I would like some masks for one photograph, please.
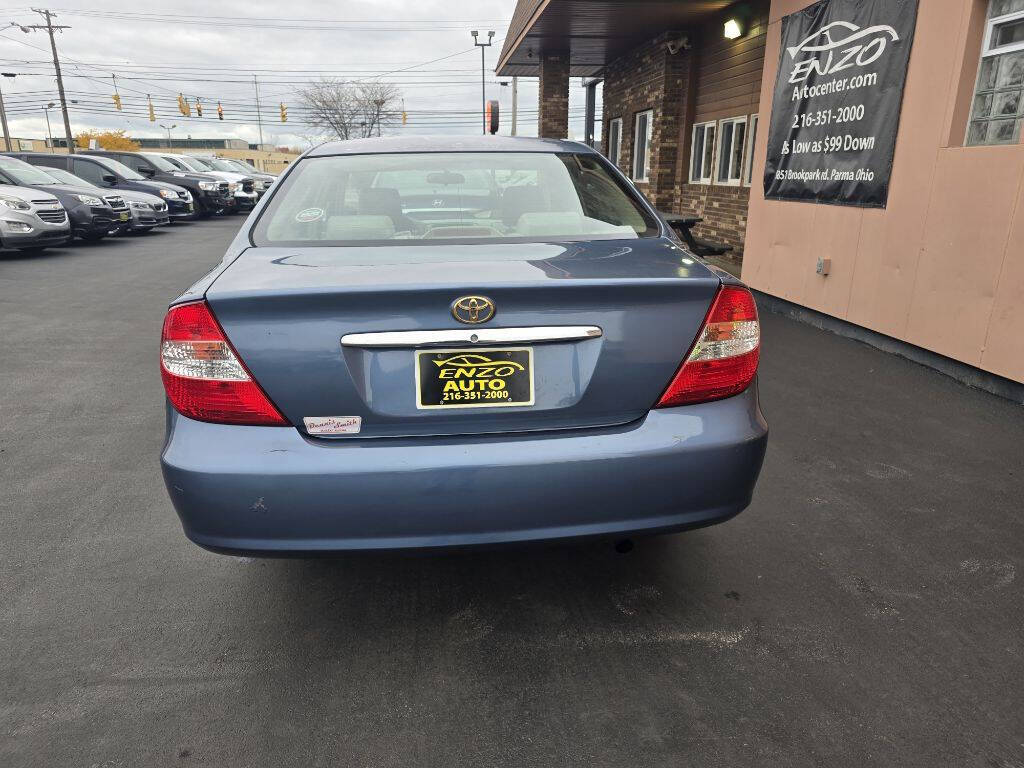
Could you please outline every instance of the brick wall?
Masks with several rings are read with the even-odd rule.
[[[568,134],[569,66],[569,57],[567,53],[544,53],[541,59],[538,95],[539,101],[538,129],[540,137],[562,139],[567,138]]]
[[[732,246],[733,250],[725,258],[741,263],[747,220],[747,211],[750,187],[744,186],[702,185],[684,183],[676,186],[674,207],[677,212],[691,212],[705,220],[692,231],[698,238]]]
[[[619,165],[627,175],[631,175],[634,124],[635,113],[653,107],[655,117],[652,141],[651,182],[636,184],[657,207],[676,212],[692,212],[706,220],[693,231],[700,238],[733,246],[729,259],[741,262],[746,227],[749,187],[690,184],[688,180],[690,143],[693,123],[757,113],[770,0],[747,0],[726,8],[685,33],[693,48],[671,55],[665,43],[681,36],[678,32],[661,33],[605,67],[603,138],[607,143],[609,120],[622,117],[622,138]],[[747,15],[747,32],[739,40],[729,41],[722,34],[722,21],[739,8]]]
[[[674,201],[680,148],[679,137],[685,119],[690,66],[690,57],[687,52],[669,53],[666,43],[681,34],[669,32],[661,34],[608,65],[604,73],[603,140],[607,142],[609,121],[615,118],[622,118],[622,140],[618,165],[628,176],[632,176],[635,117],[638,112],[653,109],[649,183],[637,182],[638,186],[657,207],[670,207]]]

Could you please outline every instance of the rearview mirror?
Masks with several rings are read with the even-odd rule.
[[[143,175],[148,177],[152,177],[155,175],[155,171],[151,168],[147,167],[141,167],[137,170]]]
[[[116,184],[117,180],[116,176],[112,174],[103,174],[101,178],[103,182],[111,185]]]
[[[435,172],[427,174],[427,183],[432,184],[448,185],[465,184],[465,178],[462,174],[445,171],[443,172]]]

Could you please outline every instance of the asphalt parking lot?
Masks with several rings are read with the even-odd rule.
[[[642,542],[627,556],[599,544],[438,555],[364,555],[333,560],[249,560],[209,554],[186,541],[164,490],[157,462],[165,425],[156,346],[166,301],[217,262],[242,218],[182,225],[147,236],[28,255],[0,254],[0,521],[0,765],[7,766],[678,766],[1024,766],[1024,514],[1024,409],[872,348],[772,315],[765,316],[760,396],[773,434],[753,507],[726,525]]]

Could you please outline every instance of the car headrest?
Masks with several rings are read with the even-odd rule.
[[[537,185],[523,185],[521,186],[511,186],[504,189],[501,200],[501,218],[506,225],[515,224],[524,213],[541,210],[545,207]]]
[[[390,217],[383,215],[341,215],[329,217],[326,226],[325,239],[332,240],[379,240],[391,238],[395,232],[394,224]]]
[[[358,209],[359,213],[393,216],[401,216],[402,212],[400,195],[396,188],[368,188],[360,191]]]

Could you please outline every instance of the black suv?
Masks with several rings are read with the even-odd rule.
[[[70,221],[72,234],[84,240],[98,240],[109,234],[114,234],[130,226],[131,212],[125,201],[119,195],[103,195],[101,191],[93,187],[62,184],[43,170],[10,156],[0,155],[0,184],[8,184],[36,189],[53,194],[66,210]]]
[[[146,193],[162,198],[168,206],[168,213],[171,219],[191,218],[195,210],[191,193],[180,185],[150,180],[113,158],[99,155],[79,154],[72,155],[25,152],[8,153],[30,164],[44,168],[51,167],[65,170],[99,187]]]
[[[211,175],[201,173],[183,172],[155,153],[105,150],[90,150],[79,154],[84,157],[96,156],[113,158],[145,177],[158,182],[182,186],[192,194],[197,216],[205,216],[221,212],[233,206],[234,200],[227,183]]]

